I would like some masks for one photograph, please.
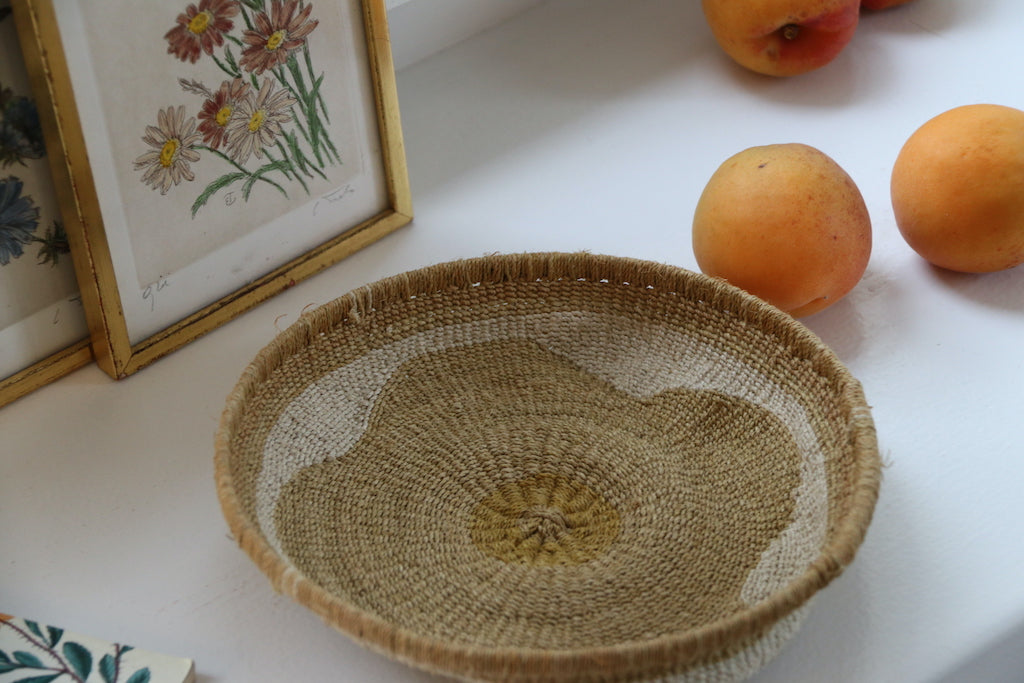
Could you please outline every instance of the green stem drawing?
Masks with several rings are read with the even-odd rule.
[[[242,186],[243,197],[247,202],[252,188],[257,181],[265,180],[264,175],[272,171],[279,170],[283,170],[289,163],[285,161],[277,161],[267,164],[253,172],[248,179],[246,179]]]
[[[272,160],[255,171],[250,171],[220,152],[207,147],[202,148],[222,158],[239,170],[233,173],[224,174],[207,185],[194,202],[191,208],[191,214],[194,218],[198,211],[218,192],[239,181],[243,181],[243,198],[248,201],[253,185],[258,181],[267,183],[279,190],[284,197],[288,197],[287,191],[278,183],[265,175],[272,171],[280,171],[286,175],[290,164],[285,161]]]
[[[236,68],[233,70],[230,66],[225,64],[219,59],[214,55],[210,56],[220,69],[225,72],[228,76],[232,78],[236,78],[241,77],[241,72]]]
[[[248,174],[251,172],[229,156],[218,150],[201,145],[198,149],[202,149],[209,152],[222,159],[244,174]],[[269,179],[262,179],[276,187],[286,196],[288,195],[281,186]],[[287,168],[283,168],[282,170],[288,179],[292,179]],[[268,157],[270,156],[268,152]]]
[[[322,72],[321,75],[315,79],[316,83],[314,90],[317,92],[317,101],[319,104],[325,120],[329,125],[330,119],[326,104],[319,92],[319,84],[323,78]],[[312,79],[315,72],[312,62],[310,52],[307,47],[303,49],[305,63],[307,72]]]
[[[303,187],[307,194],[310,192],[309,188],[305,181],[297,171],[293,163],[288,163],[288,170],[294,175],[294,179],[298,181]],[[290,159],[287,151],[282,144],[280,138],[276,142],[277,148],[281,151],[282,155],[285,159]],[[269,151],[265,150],[266,157],[274,159]]]

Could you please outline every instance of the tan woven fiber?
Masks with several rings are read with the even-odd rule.
[[[624,258],[583,254],[524,254],[478,258],[434,266],[370,284],[304,315],[256,356],[228,399],[216,443],[216,481],[225,517],[238,542],[278,589],[322,616],[326,622],[368,647],[418,667],[469,681],[724,681],[744,679],[772,658],[797,629],[810,599],[852,561],[868,527],[878,493],[880,468],[873,422],[860,385],[825,345],[793,318],[727,284],[675,267]]]

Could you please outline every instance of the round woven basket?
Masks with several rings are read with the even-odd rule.
[[[304,315],[257,356],[229,398],[217,437],[216,480],[223,511],[236,539],[275,586],[354,640],[409,664],[470,681],[740,681],[764,665],[795,632],[811,597],[850,564],[869,524],[879,488],[880,464],[872,419],[859,384],[824,344],[791,317],[727,284],[678,268],[630,259],[582,254],[531,254],[487,257],[434,266],[367,285]]]

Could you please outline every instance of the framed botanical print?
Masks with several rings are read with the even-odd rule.
[[[60,142],[58,190],[63,204],[76,219],[68,230],[97,362],[113,377],[126,376],[272,295],[411,221],[411,205],[383,0],[180,0],[148,4],[130,0],[14,0],[13,5],[36,89],[51,105],[41,116],[50,138]]]
[[[88,331],[70,256],[67,238],[51,178],[38,113],[21,53],[9,2],[0,0],[0,406],[5,404],[89,362]]]

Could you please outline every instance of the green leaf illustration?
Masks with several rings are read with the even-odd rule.
[[[38,263],[42,265],[48,263],[55,266],[59,263],[61,255],[71,253],[67,235],[62,223],[55,220],[42,237],[36,237],[34,241],[42,245],[38,253]],[[63,633],[62,629],[47,626],[50,637],[50,647],[55,647]]]
[[[191,210],[192,215],[194,218],[196,214],[215,193],[237,181],[247,177],[246,173],[237,172],[224,175],[210,183],[202,193],[197,198],[193,204]]]
[[[56,647],[62,637],[64,632],[63,629],[50,626],[47,626],[47,630],[49,635],[49,644],[51,648]],[[57,264],[56,256],[54,256],[53,264]]]
[[[318,104],[320,105],[320,109],[323,113],[325,121],[330,122],[329,114],[328,113],[326,103],[320,93],[318,85],[313,88],[317,95]],[[306,69],[311,77],[315,73],[310,52],[308,45],[303,50]],[[322,81],[324,74],[321,74],[317,80]]]
[[[115,660],[113,656],[109,654],[105,654],[101,659],[98,666],[98,670],[104,682],[105,683],[115,683],[117,669]]]
[[[305,87],[305,82],[294,52],[288,58],[285,65],[291,74],[296,86],[290,89],[297,97],[300,101],[304,101],[307,91]],[[282,73],[279,77],[280,82],[287,87],[287,84]]]
[[[329,152],[336,163],[341,163],[341,157],[335,145],[330,139],[325,126],[318,114],[318,109],[314,104],[310,111],[309,121],[310,133],[317,140],[317,149],[322,148]],[[322,73],[316,80],[310,97],[315,97],[320,106],[319,110],[323,112],[323,121],[329,124],[329,117],[320,91],[324,76]]]
[[[214,55],[210,54],[211,58],[224,73],[233,78],[241,77],[241,74],[237,67],[233,68],[230,64],[226,64],[219,59]]]
[[[93,660],[91,652],[84,646],[76,642],[68,642],[63,645],[62,651],[68,662],[74,670],[83,680],[88,678],[91,673],[93,664]]]
[[[43,662],[38,657],[31,653],[23,651],[15,651],[13,654],[15,660],[23,666],[33,668],[45,668]]]
[[[148,667],[136,671],[125,683],[149,683],[151,679],[151,674]]]
[[[300,172],[304,173],[308,176],[311,176],[310,169],[302,150],[298,147],[298,143],[293,133],[285,133],[284,136],[288,147],[289,155],[293,162]]]
[[[262,0],[243,0],[241,1],[251,9],[255,11],[263,11],[264,7],[264,4]]]
[[[238,75],[235,77],[241,77],[241,70],[236,61],[229,45],[225,45],[224,55],[231,72]]]
[[[247,30],[253,30],[253,24],[248,11],[241,11],[241,16],[245,24]],[[241,0],[243,4],[249,6],[250,10],[253,9],[252,3],[247,0]]]
[[[15,670],[22,667],[22,665],[12,660],[4,650],[0,650],[0,674]]]
[[[12,683],[50,683],[64,674],[59,672],[54,674],[42,675],[19,679]]]
[[[276,161],[265,165],[253,172],[243,185],[242,190],[244,199],[248,201],[252,187],[257,181],[261,180],[263,175],[274,170],[284,170],[288,168],[287,162],[281,161]]]
[[[321,96],[320,92],[324,77],[323,73],[315,79],[312,89],[309,94],[309,105],[311,109],[317,106],[317,105],[321,100]],[[324,108],[324,117],[327,118],[327,112]]]
[[[27,628],[34,634],[40,638],[45,639],[45,637],[42,632],[39,625],[36,621],[29,620],[25,619],[24,622]]]

